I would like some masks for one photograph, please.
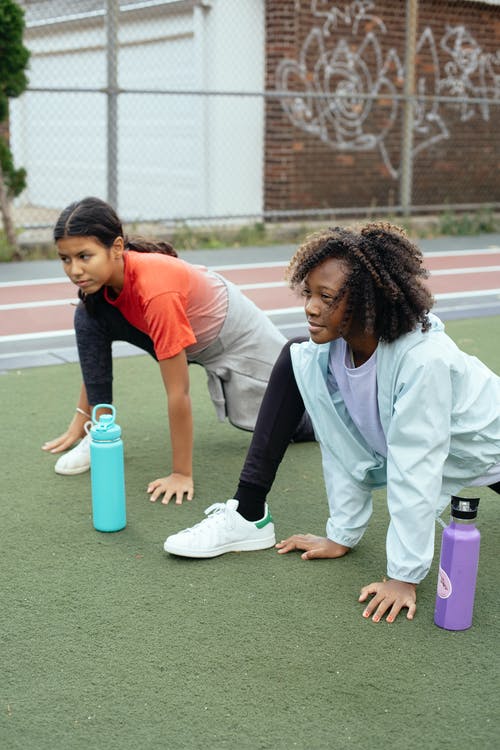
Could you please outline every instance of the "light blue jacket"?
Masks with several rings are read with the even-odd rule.
[[[367,527],[372,511],[371,491],[387,484],[387,498],[390,520],[386,543],[388,577],[415,583],[420,582],[428,572],[433,557],[435,520],[449,502],[450,497],[500,463],[500,378],[476,358],[463,353],[445,333],[443,323],[431,313],[432,329],[426,333],[414,331],[389,344],[380,342],[377,349],[377,375],[379,412],[388,447],[387,459],[376,453],[368,446],[352,421],[339,392],[329,394],[326,381],[330,346],[337,346],[336,342],[320,345],[309,342],[292,345],[291,352],[295,376],[322,450],[323,467],[330,511],[327,529],[327,537],[350,548],[358,543]]]

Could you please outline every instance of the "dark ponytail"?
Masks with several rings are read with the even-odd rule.
[[[143,253],[160,253],[172,256],[177,258],[177,253],[171,244],[165,241],[160,241],[154,242],[140,238],[129,239],[128,237],[124,237],[125,249]]]
[[[96,197],[87,197],[79,201],[73,202],[62,211],[54,227],[54,242],[70,237],[92,237],[109,250],[117,237],[123,237],[125,248],[132,251],[144,253],[159,253],[177,257],[177,253],[171,244],[165,241],[154,242],[138,238],[131,240],[124,235],[121,221],[112,207],[104,201]],[[104,300],[103,289],[89,296],[79,290],[78,295],[86,306],[90,314],[96,315],[99,303]]]

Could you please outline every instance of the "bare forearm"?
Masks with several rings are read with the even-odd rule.
[[[172,456],[172,472],[192,476],[193,435],[193,424],[191,402],[189,394],[181,394],[177,396],[169,398],[168,411],[171,440]]]
[[[91,412],[91,408],[88,403],[85,386],[82,384],[76,408],[72,415],[71,420],[65,432],[60,435],[56,438],[45,442],[41,449],[55,453],[59,453],[72,447],[76,441],[84,437],[85,433],[85,425],[90,418]]]

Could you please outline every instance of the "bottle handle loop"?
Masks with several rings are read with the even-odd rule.
[[[98,420],[97,420],[95,415],[97,410],[103,408],[111,409],[113,422],[114,424],[116,417],[116,410],[114,405],[106,403],[101,403],[94,406],[92,410],[92,424],[98,424]]]

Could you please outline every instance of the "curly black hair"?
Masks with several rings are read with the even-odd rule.
[[[351,320],[356,320],[366,332],[383,341],[390,342],[413,330],[419,325],[423,332],[429,330],[430,324],[427,315],[433,304],[433,297],[424,281],[429,275],[423,264],[423,255],[419,248],[411,242],[403,229],[389,223],[367,223],[360,229],[345,227],[334,227],[325,232],[309,235],[289,262],[286,277],[291,288],[295,290],[301,288],[311,270],[329,258],[337,258],[345,263],[347,275],[346,280],[332,304],[336,304],[347,295],[347,303],[342,327],[345,331]]]

